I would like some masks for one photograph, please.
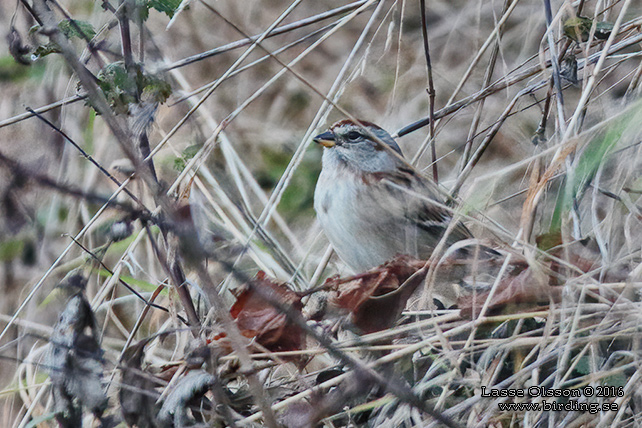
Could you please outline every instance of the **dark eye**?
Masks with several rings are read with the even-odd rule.
[[[359,132],[355,131],[351,131],[346,134],[346,138],[350,141],[356,141],[360,139],[361,138],[361,134]]]

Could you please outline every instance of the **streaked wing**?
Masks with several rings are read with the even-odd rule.
[[[439,240],[449,225],[452,219],[452,212],[445,207],[443,202],[444,198],[438,188],[433,182],[410,169],[403,168],[392,174],[386,174],[386,181],[391,191],[403,191],[407,194],[404,216],[408,221],[414,224],[431,236],[435,242]],[[454,242],[465,239],[472,238],[472,234],[464,224],[458,222],[449,234],[448,242]]]

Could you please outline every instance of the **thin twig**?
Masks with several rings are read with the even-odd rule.
[[[86,152],[63,131],[39,113],[27,106],[27,111],[42,121],[58,133],[75,148],[81,153],[81,155],[99,169],[99,171],[115,184],[119,187],[123,184],[111,174],[99,163],[90,155]],[[148,212],[143,203],[128,189],[124,188],[124,192],[143,209]]]
[[[195,328],[201,325],[200,319],[197,313],[188,290],[185,275],[183,270],[177,259],[171,254],[163,255],[153,236],[148,223],[145,223],[144,225],[152,247],[157,259],[161,264],[167,275],[172,279],[172,283],[174,284],[182,304],[186,312],[190,327]],[[192,329],[191,332],[195,337],[198,333]],[[170,250],[174,247],[170,244]]]
[[[429,403],[417,396],[413,390],[397,380],[385,377],[371,367],[340,349],[331,339],[308,324],[306,319],[301,314],[282,302],[273,294],[256,285],[249,277],[235,268],[231,263],[219,262],[224,268],[240,282],[244,284],[251,290],[276,309],[295,325],[325,348],[329,354],[351,368],[358,376],[372,382],[392,394],[400,400],[431,416],[441,423],[449,427],[456,427],[460,426],[448,417],[444,417],[442,413],[434,409]]]
[[[33,112],[38,113],[44,113],[54,109],[86,99],[88,97],[84,94],[79,94],[55,102],[32,110]],[[19,122],[32,117],[36,115],[30,111],[29,112],[20,114],[4,120],[5,121],[0,121],[0,128],[2,128]]]
[[[464,182],[468,177],[479,160],[499,130],[517,102],[521,97],[531,92],[531,88],[527,88],[517,93],[496,122],[492,129],[488,133],[482,142],[458,177],[456,182],[451,191],[455,198]]]
[[[144,212],[133,207],[128,203],[117,201],[110,197],[106,197],[64,184],[58,183],[50,177],[44,174],[29,169],[4,154],[0,151],[0,164],[9,169],[14,177],[27,181],[32,180],[41,186],[55,190],[65,194],[79,198],[89,202],[95,203],[106,204],[110,207],[119,209],[124,212],[140,217],[144,216]]]
[[[429,102],[429,136],[431,152],[432,164],[433,179],[435,183],[439,183],[438,176],[438,171],[436,149],[434,118],[435,98],[436,92],[434,86],[433,79],[432,66],[430,56],[427,22],[426,17],[426,7],[425,0],[420,0],[421,18],[423,43],[427,69],[427,73]]]
[[[166,308],[157,304],[153,303],[153,299],[148,300],[137,291],[133,287],[126,283],[123,279],[119,277],[118,280],[123,286],[133,294],[140,300],[145,304],[146,308],[153,308],[161,310],[164,312],[169,313],[170,311]],[[81,242],[77,240],[72,236],[68,235],[72,241],[93,258],[94,260],[98,262],[103,269],[113,276],[114,272],[105,265],[102,259],[97,256],[94,252],[84,246]],[[180,321],[186,324],[188,323],[184,318],[179,315],[177,315]],[[155,293],[157,296],[164,287],[159,287]],[[146,313],[147,311],[143,312]]]
[[[264,56],[236,70],[229,75],[226,80],[239,74],[263,62],[268,59],[288,50],[291,48],[319,35],[334,27],[337,23],[333,22],[300,38],[295,41],[284,46],[276,50],[270,54]],[[215,85],[218,80],[215,80],[180,97],[169,104],[170,107],[179,103],[210,88],[211,86]]]
[[[435,120],[442,118],[462,109],[476,102],[537,74],[541,72],[542,67],[550,68],[550,60],[548,60],[542,65],[533,66],[511,77],[503,77],[488,87],[457,102],[441,109],[435,112]],[[613,45],[609,47],[606,56],[610,55],[624,49],[642,42],[642,34],[638,34]],[[402,128],[393,135],[393,137],[401,137],[417,130],[429,124],[429,118],[423,118],[408,125]],[[597,52],[581,63],[578,63],[578,68],[582,68],[588,65],[597,63],[600,57],[603,52]]]
[[[447,101],[445,108],[450,107],[458,95],[466,81],[469,79],[473,70],[477,65],[483,54],[495,38],[497,33],[515,9],[519,1],[515,1],[506,11],[495,26],[493,30],[475,56],[455,89]],[[424,141],[415,154],[411,163],[414,164],[421,158],[427,146],[427,141]],[[426,125],[430,123],[430,119],[429,117],[425,119],[427,121]],[[435,121],[440,118],[435,117]],[[398,136],[402,135],[400,132]]]
[[[279,27],[273,29],[264,35],[257,35],[241,40],[195,55],[188,57],[165,66],[162,70],[167,71],[187,65],[228,51],[252,44],[260,38],[269,38],[295,30],[338,15],[351,11],[358,8],[370,0],[360,0],[344,6],[289,24]]]
[[[477,105],[469,131],[461,161],[460,172],[464,169],[469,160],[472,149],[473,142],[478,129],[479,124],[482,115],[485,99],[481,99]],[[482,85],[482,89],[488,86],[491,82],[500,48],[500,43],[503,32],[503,27],[499,29],[495,43],[491,52]],[[504,4],[504,9],[501,15],[505,14],[512,1],[519,1],[517,0],[506,0]]]
[[[547,26],[547,30],[546,35],[549,48],[550,61],[552,68],[552,77],[556,93],[556,99],[558,114],[558,128],[562,134],[564,134],[566,125],[564,115],[564,105],[563,96],[560,73],[559,62],[555,48],[555,44],[552,26],[553,22],[552,11],[550,3],[550,0],[544,0],[545,17]]]

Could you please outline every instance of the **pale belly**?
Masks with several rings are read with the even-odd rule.
[[[323,189],[330,189],[324,192],[317,189],[314,204],[318,219],[333,248],[344,262],[357,272],[361,272],[377,266],[391,259],[398,254],[409,254],[416,257],[421,256],[417,248],[418,237],[413,235],[415,229],[405,222],[393,222],[391,212],[401,211],[404,207],[383,207],[380,202],[369,198],[362,185],[356,186],[346,186],[344,182],[322,174],[319,180],[329,180],[331,184],[322,186]]]

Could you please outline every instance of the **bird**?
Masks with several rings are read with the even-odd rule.
[[[435,247],[441,240],[453,218],[452,213],[444,204],[445,198],[435,182],[424,176],[406,161],[400,148],[388,132],[374,123],[363,120],[344,119],[335,123],[326,131],[314,137],[313,141],[323,146],[322,167],[314,194],[314,206],[318,221],[334,250],[347,266],[356,272],[363,272],[376,267],[402,253],[423,260],[427,260]],[[450,229],[445,242],[450,245],[458,241],[473,238],[471,233],[464,224],[458,222]]]

